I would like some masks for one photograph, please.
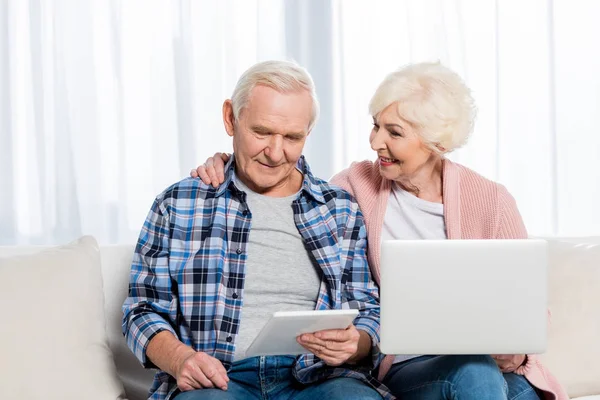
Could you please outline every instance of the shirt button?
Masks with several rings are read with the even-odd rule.
[[[234,292],[232,295],[233,299],[237,299],[238,298],[238,294]]]
[[[229,335],[226,339],[226,341],[230,343],[231,341],[232,343],[232,337],[230,336]]]
[[[239,256],[242,252],[242,249],[240,248],[239,247],[236,251],[236,252]]]

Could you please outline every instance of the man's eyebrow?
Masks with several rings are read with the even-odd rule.
[[[251,126],[251,130],[258,133],[271,133],[271,131],[267,128],[263,126],[259,125],[253,125],[255,126]]]
[[[255,126],[251,126],[251,130],[258,133],[264,134],[277,133],[266,127],[261,125],[253,125]],[[283,134],[286,136],[302,136],[306,133],[303,131],[298,131],[296,132],[287,132]]]
[[[288,132],[284,134],[287,136],[291,136],[300,137],[305,135],[305,132],[303,131],[298,131],[296,132]]]

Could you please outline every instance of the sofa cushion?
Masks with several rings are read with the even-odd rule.
[[[42,251],[35,254],[0,259],[0,281],[3,287],[0,291],[0,304],[5,305],[0,332],[2,381],[11,383],[0,385],[0,399],[121,399],[125,398],[123,387],[117,376],[105,329],[103,289],[98,245],[92,237],[84,237],[70,244]]]
[[[548,335],[548,349],[542,360],[565,387],[571,397],[600,394],[600,364],[598,357],[600,350],[600,244],[570,243],[565,241],[549,240],[549,306],[552,314],[551,325]]]

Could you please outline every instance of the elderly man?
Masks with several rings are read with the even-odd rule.
[[[146,367],[159,369],[150,392],[150,399],[237,399],[241,398],[276,399],[378,399],[389,396],[384,388],[368,374],[378,361],[379,304],[377,288],[371,278],[366,259],[366,233],[362,215],[355,201],[345,192],[313,176],[302,154],[305,141],[317,118],[319,107],[311,77],[304,69],[292,63],[272,61],[257,64],[244,73],[236,85],[232,98],[223,103],[223,118],[226,131],[233,139],[234,154],[225,168],[225,181],[215,188],[197,179],[185,179],[168,188],[156,198],[142,229],[133,259],[129,295],[124,304],[123,330],[130,348]],[[360,314],[349,328],[302,335],[297,340],[309,351],[303,356],[276,356],[246,357],[245,352],[273,311],[357,308]]]

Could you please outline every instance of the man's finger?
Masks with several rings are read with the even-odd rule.
[[[321,349],[323,349],[326,347],[322,344],[311,342],[306,342],[299,340],[298,339],[299,344],[301,344],[304,348],[310,352],[315,354],[321,351]]]
[[[227,372],[225,368],[221,362],[217,359],[213,359],[213,362],[215,367],[217,371],[221,376],[225,383],[225,391],[227,388],[227,384],[230,380],[227,374]]]
[[[346,345],[350,342],[350,338],[340,337],[338,334],[337,338],[335,335],[326,336],[326,338],[319,338],[316,333],[310,337],[311,342],[309,343],[314,343],[320,346],[337,351],[343,351]],[[331,337],[335,339],[327,339],[327,337]]]
[[[217,369],[221,374],[227,382],[229,382],[229,378],[226,370],[222,363],[217,359],[216,360],[215,358],[214,363]]]
[[[203,365],[201,367],[203,375],[210,381],[211,387],[216,387],[226,391],[227,387],[227,383],[221,373],[214,364],[215,363],[210,362]]]
[[[325,340],[324,342],[324,346],[326,349],[338,352],[346,350],[348,346],[349,342],[342,342],[330,340]]]
[[[303,334],[297,337],[297,339],[301,345],[317,345],[323,347],[325,346],[325,341],[320,339],[314,334],[306,333],[308,334]]]
[[[347,355],[353,353],[352,347],[346,343],[332,342],[330,341],[319,344],[314,343],[308,344],[302,344],[304,348],[315,354],[322,355],[335,358],[344,358],[344,355]]]
[[[198,367],[199,368],[195,368],[191,371],[190,378],[197,383],[198,388],[213,388],[214,386],[211,380],[206,377],[202,370]],[[192,385],[195,386],[197,385]]]
[[[303,345],[307,350],[316,355],[320,357],[335,357],[337,353],[334,351],[326,348],[326,347],[320,345],[314,344],[310,344],[312,345]]]
[[[334,352],[342,352],[346,350],[347,342],[339,342],[327,340],[321,340],[317,339],[317,341],[313,342],[311,342],[311,347],[317,349],[325,349]],[[303,344],[302,341],[301,344]]]
[[[338,329],[332,330],[325,330],[319,331],[314,334],[317,338],[326,341],[345,342],[351,339],[351,335],[350,330]]]
[[[342,364],[346,358],[342,353],[337,352],[323,348],[320,348],[313,352],[314,355],[318,357],[328,365],[337,366]]]
[[[184,379],[181,379],[181,380],[177,382],[177,385],[181,391],[189,391],[203,388],[197,382],[192,379],[186,379],[188,378]]]
[[[296,341],[305,349],[309,352],[311,353],[315,353],[321,346],[317,345],[317,344],[305,342],[299,339],[301,338],[299,336]]]

